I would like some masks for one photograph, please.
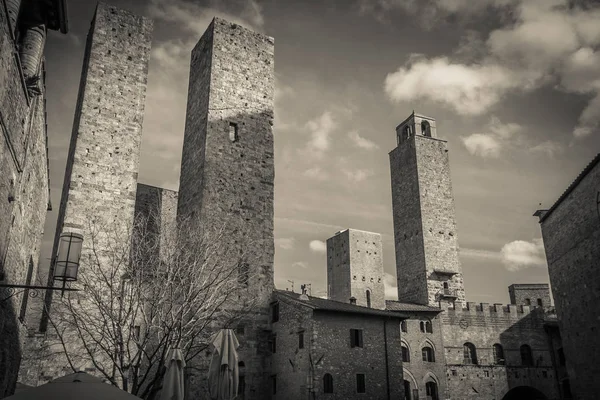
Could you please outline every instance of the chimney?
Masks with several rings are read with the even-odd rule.
[[[356,305],[356,299],[355,297],[351,297],[350,300],[350,304]]]

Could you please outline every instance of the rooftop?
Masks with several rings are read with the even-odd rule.
[[[308,300],[304,300],[300,299],[300,294],[295,292],[280,290],[275,290],[275,293],[279,296],[283,296],[305,306],[316,310],[367,315],[406,319],[407,317],[397,313],[401,310],[380,310],[342,302],[326,299],[316,297],[308,296]]]
[[[442,310],[441,308],[418,304],[412,303],[405,303],[394,300],[386,300],[386,307],[388,311],[403,312],[441,312]]]

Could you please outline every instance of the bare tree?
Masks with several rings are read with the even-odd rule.
[[[81,292],[66,294],[53,305],[50,320],[54,337],[68,364],[73,371],[91,368],[112,384],[144,399],[153,399],[160,390],[170,347],[181,348],[187,363],[209,348],[215,329],[233,325],[254,308],[254,300],[245,295],[245,289],[253,278],[248,267],[246,253],[238,250],[242,247],[238,242],[234,249],[228,245],[226,225],[215,229],[202,229],[190,221],[180,220],[172,224],[161,223],[156,213],[137,216],[134,227],[123,235],[105,226],[90,222],[81,259],[78,286],[83,287]],[[250,248],[251,243],[244,243],[243,248]]]

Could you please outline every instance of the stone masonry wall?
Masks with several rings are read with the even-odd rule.
[[[530,386],[542,392],[550,399],[560,399],[555,375],[552,347],[544,327],[545,315],[542,309],[536,309],[530,312],[530,307],[511,305],[509,306],[467,303],[467,309],[445,310],[441,317],[444,347],[447,366],[448,394],[450,399],[500,399],[509,390],[518,386]],[[464,343],[471,343],[475,346],[478,364],[474,366],[464,362]],[[520,348],[523,344],[531,347],[534,366],[526,366],[522,364]],[[502,345],[506,365],[498,365],[494,360],[493,347],[496,344]]]
[[[8,22],[4,7],[0,7],[0,231],[0,279],[3,283],[18,284],[37,284],[36,275],[44,223],[49,200],[48,186],[45,87],[44,65],[39,65],[41,80],[41,94],[29,97],[24,85],[19,60],[15,50],[15,44],[8,28]],[[1,301],[12,294],[8,290],[0,289],[0,398],[12,394],[16,383],[29,321],[30,298],[35,292],[19,290],[8,300]]]
[[[356,297],[356,305],[367,306],[366,291],[370,292],[371,308],[385,309],[385,292],[383,280],[382,243],[380,234],[349,229],[327,240],[328,252],[328,287],[330,288],[329,299],[347,303],[351,297]]]
[[[224,265],[233,266],[243,257],[249,265],[248,290],[239,293],[241,299],[254,299],[257,311],[245,329],[245,340],[239,353],[246,361],[246,394],[250,398],[260,398],[268,389],[269,374],[261,343],[265,343],[263,329],[268,323],[268,306],[273,288],[273,259],[274,255],[273,216],[274,177],[273,144],[274,42],[272,38],[253,32],[238,25],[215,18],[192,52],[187,111],[181,169],[178,216],[194,218],[204,229],[217,230],[224,229],[225,234],[221,251]]]
[[[441,318],[435,316],[430,313],[408,313],[409,319],[405,320],[407,332],[401,332],[402,341],[408,348],[410,356],[409,361],[403,363],[404,379],[410,383],[411,393],[410,399],[416,399],[412,391],[417,390],[419,394],[419,398],[426,398],[426,390],[425,385],[428,380],[432,379],[437,382],[440,399],[445,399],[444,395],[446,392],[446,383],[445,374],[446,370],[442,339]],[[422,352],[422,348],[427,345],[434,349],[435,358],[434,362],[423,361]],[[419,323],[429,321],[432,323],[432,332],[422,332]]]
[[[511,304],[522,305],[528,305],[526,300],[529,299],[530,303],[529,305],[533,308],[538,306],[538,299],[541,299],[542,303],[542,307],[550,307],[551,303],[549,284],[514,284],[509,286],[509,295]]]
[[[600,304],[598,300],[600,296],[600,215],[598,204],[600,189],[600,163],[597,163],[578,184],[541,223],[542,231],[549,271],[564,349],[573,394],[576,399],[588,400],[596,398],[600,389],[598,378],[600,370],[597,360],[600,359],[600,347],[597,342],[600,332]]]
[[[99,265],[110,265],[112,243],[128,243],[132,230],[147,79],[153,25],[152,21],[104,3],[99,3],[88,36],[74,121],[57,224],[53,257],[56,256],[58,238],[61,232],[68,231],[82,233],[84,237],[79,276],[85,275],[87,260],[98,259]],[[34,372],[36,377],[45,381],[64,372],[63,367],[68,364],[63,357],[50,357]],[[48,319],[44,315],[40,328],[44,332],[48,326]],[[77,295],[81,301],[81,308],[85,307],[85,291]],[[53,299],[49,291],[46,297],[47,306]],[[64,335],[76,341],[73,331]],[[75,366],[82,369],[92,367],[88,364]],[[55,336],[48,332],[49,342]],[[52,343],[47,343],[47,347],[52,347]]]

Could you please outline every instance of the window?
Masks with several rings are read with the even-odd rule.
[[[243,400],[245,397],[245,365],[244,361],[239,361],[238,364],[239,375],[238,384],[238,397],[236,397],[236,400],[238,399]]]
[[[425,324],[425,331],[428,333],[433,333],[432,327],[432,323],[430,321],[426,321]]]
[[[452,376],[457,376],[457,370],[453,370],[455,369],[451,370]]]
[[[504,365],[505,363],[503,348],[500,344],[494,344],[493,347],[493,351],[494,363],[498,365]]]
[[[430,125],[428,121],[422,121],[421,124],[421,129],[423,136],[431,137],[431,132]]]
[[[464,364],[474,364],[474,365],[478,364],[477,359],[475,346],[471,343],[468,342],[463,345],[464,359]]]
[[[357,374],[356,377],[357,393],[366,393],[366,389],[365,374]]]
[[[277,392],[277,377],[276,375],[272,375],[271,378],[272,390],[272,394],[276,394]]]
[[[444,282],[443,284],[443,288],[446,290],[449,288],[448,283],[449,282]]]
[[[241,286],[246,287],[248,286],[249,270],[249,264],[247,263],[240,263],[238,267],[238,282]]]
[[[539,307],[543,307],[543,302],[541,298],[538,298],[537,300],[537,304]]]
[[[434,351],[432,347],[426,346],[422,348],[422,357],[423,361],[428,362],[435,362],[435,360]]]
[[[405,138],[409,138],[412,132],[411,128],[408,124],[407,126],[405,126],[403,130],[404,136]]]
[[[485,370],[487,371],[484,371],[484,375],[485,377],[489,377],[490,375],[489,371]]]
[[[23,296],[22,300],[20,313],[19,318],[20,321],[23,322],[25,321],[27,307],[29,295],[29,289],[25,289],[23,292]],[[32,258],[30,255],[25,285],[31,285],[33,271],[34,267],[34,263]]]
[[[272,322],[276,322],[279,321],[279,304],[278,302],[271,304],[271,318]]]
[[[368,289],[366,292],[366,295],[367,307],[371,308],[371,293]]]
[[[565,366],[566,364],[566,362],[563,348],[559,348],[557,351],[558,355],[559,365],[561,366]]]
[[[238,325],[236,328],[236,333],[239,335],[244,335],[245,333],[245,326],[243,325]]]
[[[323,385],[324,393],[333,393],[333,378],[331,374],[327,373],[326,373],[323,378]]]
[[[299,349],[303,349],[304,347],[304,333],[303,331],[298,333],[298,347]]]
[[[410,353],[408,348],[406,345],[402,344],[401,348],[402,354],[402,361],[405,362],[410,362]]]
[[[401,331],[406,333],[407,331],[407,324],[406,320],[402,320],[404,321],[401,321],[400,328],[401,326]]]
[[[271,346],[271,351],[272,353],[276,353],[277,346],[276,345],[277,341],[275,340],[277,339],[276,335],[273,335],[271,338],[270,344]]]
[[[525,301],[525,305],[530,306],[531,304],[531,300],[528,298],[526,298]]]
[[[363,347],[363,333],[361,329],[350,329],[350,337],[351,347]]]
[[[420,331],[424,333],[425,331],[425,325],[424,321],[420,321]]]
[[[406,380],[404,380],[404,400],[411,400],[411,391],[410,382]]]
[[[436,382],[430,381],[426,383],[426,395],[428,399],[435,400],[439,400],[438,394],[438,390]]]
[[[532,351],[530,346],[525,344],[520,347],[521,361],[522,365],[525,366],[533,366],[533,360]]]
[[[239,139],[238,134],[238,125],[234,123],[230,123],[229,126],[229,138],[231,142],[235,142]]]

